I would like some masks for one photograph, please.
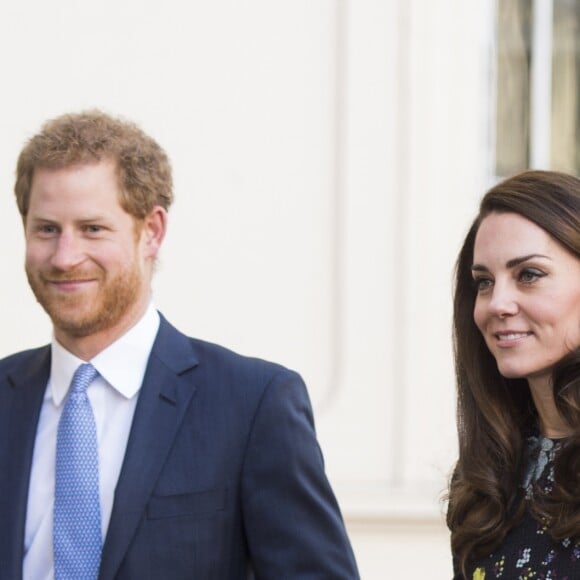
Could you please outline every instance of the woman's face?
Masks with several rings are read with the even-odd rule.
[[[510,378],[527,378],[531,383],[540,381],[549,382],[553,365],[569,352],[580,345],[580,259],[555,241],[545,230],[518,214],[512,213],[492,213],[483,219],[475,239],[472,272],[477,291],[474,312],[474,319],[496,361],[501,375]]]

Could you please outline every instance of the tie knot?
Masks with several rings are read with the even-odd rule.
[[[75,372],[71,385],[71,391],[75,393],[81,393],[85,392],[90,383],[93,381],[98,374],[98,371],[89,363],[84,363],[79,366]]]

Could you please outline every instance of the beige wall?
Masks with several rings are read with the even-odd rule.
[[[11,195],[14,160],[24,140],[49,116],[94,105],[138,121],[162,143],[174,162],[177,201],[170,217],[170,230],[155,283],[157,306],[183,331],[298,368],[309,384],[328,471],[341,501],[364,578],[449,578],[450,559],[440,500],[454,456],[453,384],[449,332],[452,263],[474,208],[490,177],[490,74],[493,2],[454,0],[229,0],[203,1],[103,0],[99,2],[21,0],[0,5],[0,50],[2,65],[0,212],[3,236],[4,280],[0,292],[0,355],[48,341],[50,330],[46,318],[34,302],[22,272],[23,247],[19,221]]]

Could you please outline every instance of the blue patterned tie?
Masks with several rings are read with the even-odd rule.
[[[102,548],[97,436],[93,411],[86,392],[88,386],[98,374],[95,368],[90,364],[82,364],[76,370],[58,427],[55,475],[54,525],[53,529],[55,580],[97,580]]]

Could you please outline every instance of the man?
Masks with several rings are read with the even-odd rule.
[[[166,214],[172,200],[171,168],[163,150],[136,126],[94,110],[51,120],[28,142],[19,157],[15,191],[26,237],[26,273],[34,295],[53,321],[52,344],[0,360],[0,478],[3,483],[0,498],[0,522],[4,532],[0,548],[0,580],[88,579],[113,580],[230,580],[252,577],[267,579],[358,579],[355,562],[337,505],[324,473],[305,386],[298,375],[278,365],[240,356],[221,347],[186,337],[169,324],[152,306],[151,281],[155,261],[166,232]]]

